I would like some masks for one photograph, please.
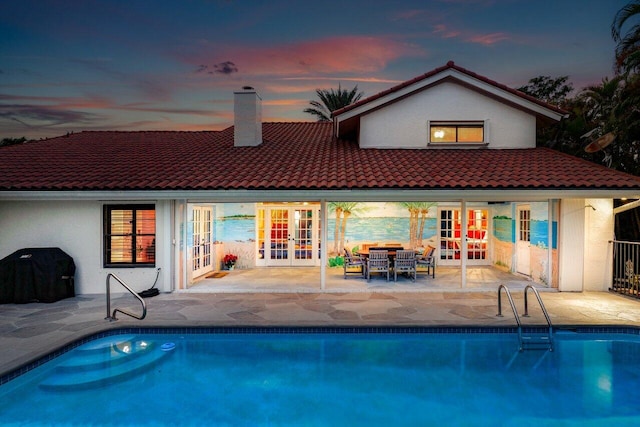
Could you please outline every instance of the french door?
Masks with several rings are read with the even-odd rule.
[[[530,263],[531,251],[530,233],[531,217],[531,211],[529,206],[524,205],[517,207],[517,219],[516,242],[516,271],[527,276],[531,276],[531,267]]]
[[[460,261],[462,256],[462,245],[467,244],[467,265],[484,265],[489,263],[488,242],[489,233],[488,226],[488,210],[484,209],[467,209],[467,230],[466,239],[462,239],[462,218],[460,209],[451,209],[443,208],[439,210],[439,230],[440,244],[439,263],[442,265],[448,265],[455,266],[460,265]]]
[[[304,205],[302,206],[271,206],[259,211],[257,228],[258,232],[258,259],[268,266],[311,266],[317,264],[320,256],[319,247],[319,207],[315,205]]]
[[[192,233],[191,250],[191,263],[192,277],[196,277],[204,274],[212,270],[212,241],[213,211],[212,207],[198,206],[193,206],[191,218]]]

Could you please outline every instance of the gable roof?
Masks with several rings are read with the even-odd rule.
[[[416,197],[414,190],[441,200],[465,197],[478,190],[485,200],[498,200],[502,197],[513,197],[513,191],[532,197],[535,191],[558,193],[558,198],[567,196],[569,191],[585,192],[592,196],[613,197],[612,192],[640,193],[640,178],[545,148],[497,150],[479,149],[472,150],[362,149],[355,143],[333,138],[331,123],[263,123],[263,144],[256,147],[233,147],[233,126],[222,131],[199,132],[86,132],[0,148],[0,198],[10,198],[14,192],[92,192],[152,194],[159,198],[162,192],[184,193],[184,197],[197,194],[222,195],[231,191],[280,192],[292,191],[300,198],[301,193],[312,199],[328,196],[363,197],[386,191],[387,197]],[[408,190],[407,196],[397,190]]]
[[[527,111],[545,120],[559,120],[569,114],[562,109],[517,90],[466,69],[457,65],[451,60],[445,65],[437,68],[379,93],[337,110],[332,113],[338,136],[342,136],[341,124],[346,123],[345,127],[350,130],[358,126],[355,122],[359,121],[359,116],[404,98],[415,93],[444,82],[454,82],[502,102]]]

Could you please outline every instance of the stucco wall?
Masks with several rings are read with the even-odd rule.
[[[477,120],[487,120],[485,132],[490,148],[535,148],[535,117],[520,110],[508,106],[493,99],[454,83],[443,83],[365,115],[361,118],[360,139],[360,146],[367,148],[426,148],[428,139],[428,121]]]
[[[76,265],[75,288],[76,294],[96,294],[105,292],[105,281],[108,273],[114,273],[137,291],[149,288],[155,279],[157,266],[162,268],[157,287],[165,291],[170,290],[170,270],[169,266],[170,254],[167,247],[168,235],[168,209],[166,203],[157,203],[156,260],[156,268],[103,268],[102,252],[102,216],[103,202],[93,201],[24,201],[20,202],[0,202],[0,259],[19,249],[34,247],[59,247],[73,258]],[[115,294],[121,292],[121,288],[114,284],[112,289]]]
[[[610,267],[611,260],[609,255],[610,251],[609,241],[613,240],[614,234],[613,200],[591,199],[585,200],[585,220],[586,224],[585,247],[584,254],[585,258],[584,291],[606,291],[612,284],[612,273]]]

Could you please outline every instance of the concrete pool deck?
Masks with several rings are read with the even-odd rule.
[[[426,292],[292,293],[181,293],[163,294],[146,300],[148,311],[147,317],[141,321],[120,314],[117,321],[107,321],[105,295],[83,295],[49,304],[0,304],[0,375],[7,373],[79,338],[105,330],[129,327],[264,326],[515,326],[515,321],[508,302],[503,298],[503,317],[497,317],[497,286],[494,292]],[[588,292],[576,293],[544,291],[541,296],[554,325],[623,325],[640,327],[640,301],[608,292]],[[529,310],[532,317],[521,319],[524,325],[544,324],[544,318],[533,295],[529,295]],[[125,308],[139,314],[140,306],[130,295],[112,299],[111,308]],[[518,313],[523,315],[523,292],[512,290]]]

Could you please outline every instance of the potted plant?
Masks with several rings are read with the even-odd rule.
[[[236,255],[230,253],[225,255],[223,259],[223,263],[227,269],[228,270],[233,270],[236,262],[238,258]]]

